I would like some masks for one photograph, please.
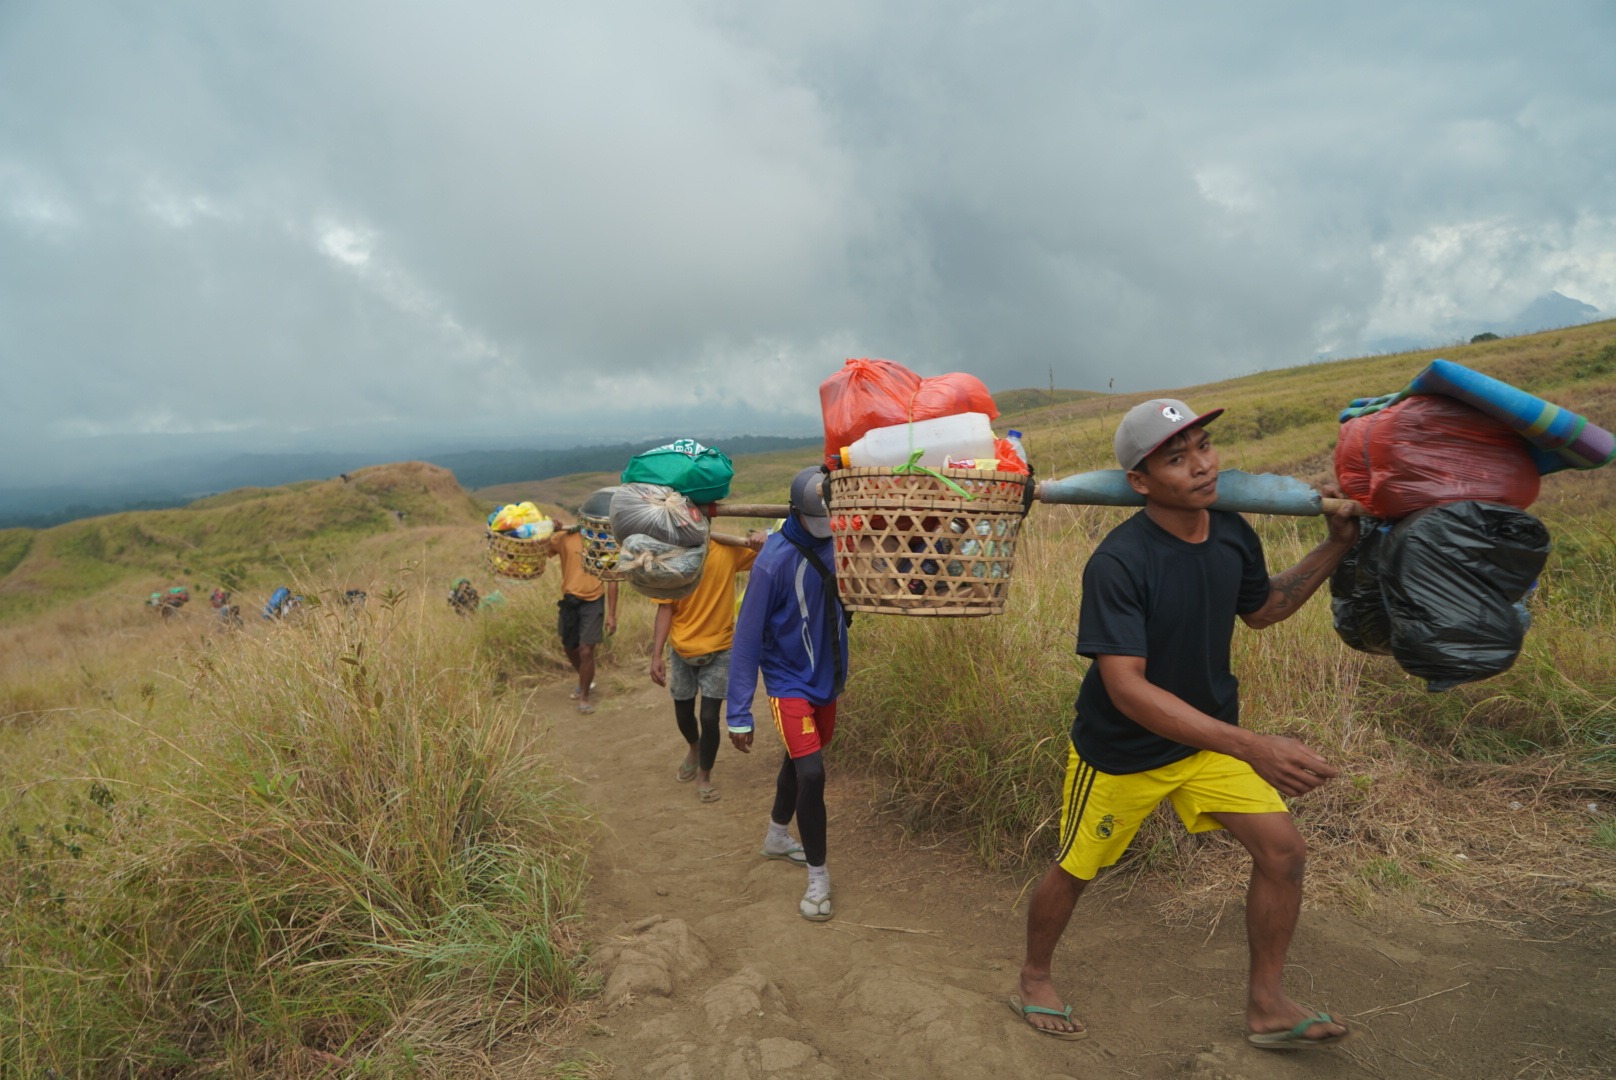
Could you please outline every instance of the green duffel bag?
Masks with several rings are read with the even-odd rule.
[[[672,488],[698,505],[718,501],[728,496],[735,468],[727,456],[715,448],[707,447],[692,439],[681,439],[666,445],[648,450],[632,458],[620,476],[623,483],[648,483]]]

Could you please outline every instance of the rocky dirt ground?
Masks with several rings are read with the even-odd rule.
[[[1502,937],[1486,923],[1455,924],[1435,917],[1369,920],[1322,907],[1305,910],[1287,974],[1293,997],[1347,1019],[1358,1037],[1329,1051],[1281,1053],[1248,1046],[1242,1022],[1245,954],[1242,918],[1236,903],[1197,926],[1166,925],[1151,896],[1113,891],[1085,898],[1057,955],[1056,981],[1093,1033],[1085,1042],[1059,1042],[1031,1031],[1006,1006],[1019,967],[1027,881],[985,875],[946,843],[919,842],[871,811],[867,787],[831,761],[829,857],[837,913],[830,923],[810,924],[796,914],[805,872],[758,856],[781,752],[774,733],[762,730],[749,757],[723,745],[714,775],[722,800],[705,805],[674,775],[683,750],[665,691],[621,673],[603,682],[594,716],[574,712],[564,683],[537,691],[530,707],[546,743],[604,825],[592,864],[588,927],[606,981],[594,1018],[568,1053],[599,1060],[616,1080],[948,1080],[1189,1077],[1198,1080],[1266,1080],[1291,1077],[1532,1078],[1563,1080],[1616,1076],[1616,919],[1584,926],[1564,941]]]

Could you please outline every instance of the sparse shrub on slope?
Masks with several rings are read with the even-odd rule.
[[[167,759],[122,782],[85,778],[65,824],[16,832],[0,855],[0,1076],[119,1076],[484,1075],[487,1049],[504,1034],[552,1022],[585,985],[571,922],[583,880],[580,814],[558,782],[528,753],[517,711],[492,698],[488,674],[473,664],[470,636],[390,593],[356,612],[333,603],[306,608],[301,621],[201,658],[188,687],[195,713],[163,730],[184,729],[179,738],[154,738]]]

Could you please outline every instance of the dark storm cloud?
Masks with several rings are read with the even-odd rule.
[[[1616,81],[1601,51],[1616,29],[1610,5],[1379,5],[1331,12],[1272,2],[1231,5],[743,4],[195,3],[159,5],[0,5],[0,361],[6,369],[6,450],[34,440],[185,431],[269,446],[379,433],[493,438],[702,421],[768,430],[813,427],[816,384],[848,355],[891,355],[925,372],[970,369],[997,388],[1044,383],[1122,389],[1179,386],[1501,316],[1553,288],[1611,311],[1616,301]]]

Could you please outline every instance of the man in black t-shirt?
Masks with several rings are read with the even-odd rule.
[[[1304,795],[1338,771],[1297,739],[1257,734],[1239,727],[1238,681],[1230,670],[1230,646],[1236,617],[1258,630],[1292,616],[1352,548],[1359,531],[1346,512],[1329,517],[1329,538],[1286,572],[1269,578],[1259,538],[1241,516],[1215,509],[1219,460],[1205,426],[1223,410],[1197,415],[1181,401],[1157,398],[1130,409],[1115,434],[1116,455],[1146,508],[1112,531],[1095,550],[1084,570],[1077,652],[1093,661],[1079,690],[1066,778],[1057,861],[1042,878],[1029,903],[1026,953],[1012,1007],[1035,1029],[1056,1038],[1079,1039],[1088,1034],[1052,987],[1052,953],[1087,882],[1121,856],[1144,818],[1166,798],[1192,833],[1225,827],[1252,854],[1253,870],[1246,903],[1250,964],[1246,1022],[1254,1045],[1278,1049],[1309,1049],[1341,1043],[1351,1033],[1327,1014],[1307,1011],[1283,993],[1284,958],[1298,918],[1306,847],[1280,797]]]

